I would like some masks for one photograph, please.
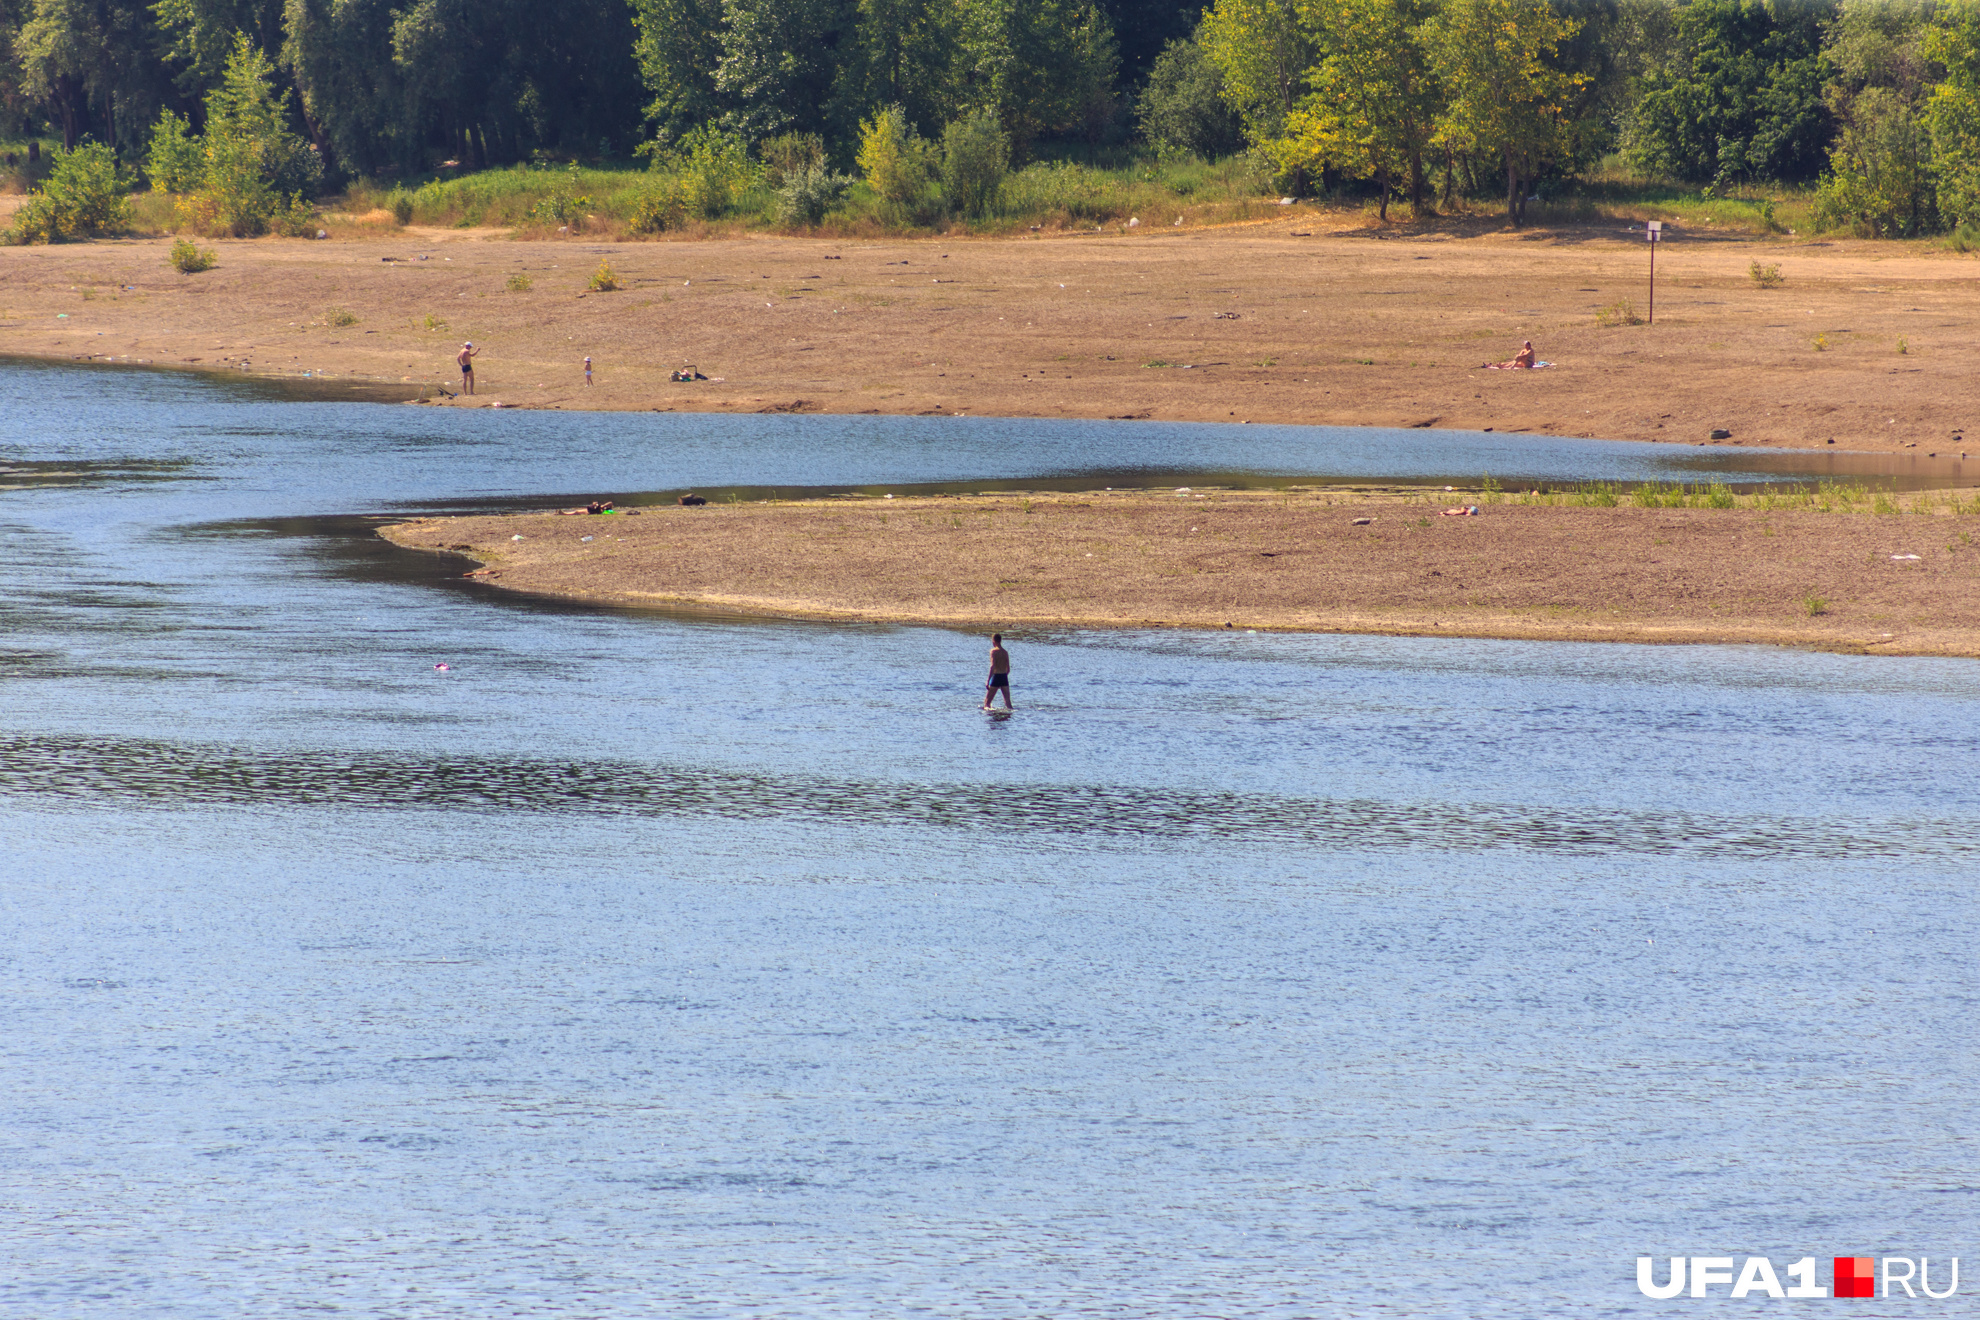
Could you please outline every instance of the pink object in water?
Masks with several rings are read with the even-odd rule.
[[[434,667],[435,671],[450,671],[450,666],[445,663],[436,663]]]

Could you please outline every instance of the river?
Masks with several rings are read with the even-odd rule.
[[[1015,636],[1016,716],[978,714],[984,639],[931,629],[755,622],[515,601],[368,534],[379,516],[689,489],[951,489],[1305,479],[1698,479],[1698,450],[1473,435],[941,419],[467,413],[282,399],[248,382],[0,363],[0,994],[0,1316],[1190,1317],[1651,1315],[1677,1309],[1637,1293],[1636,1257],[1878,1254],[1970,1257],[1976,1214],[1975,878],[1980,867],[1980,665],[1769,650],[1271,635],[1077,632]],[[1777,480],[1752,459],[1711,454],[1712,476]]]

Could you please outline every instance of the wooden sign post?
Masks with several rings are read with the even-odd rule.
[[[1650,268],[1648,324],[1654,325],[1655,273],[1655,258],[1656,246],[1660,242],[1662,223],[1658,221],[1649,221],[1646,225],[1646,238],[1650,246]]]

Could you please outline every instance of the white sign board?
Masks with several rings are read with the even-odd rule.
[[[1662,222],[1649,220],[1646,224],[1646,240],[1652,243],[1660,241]]]

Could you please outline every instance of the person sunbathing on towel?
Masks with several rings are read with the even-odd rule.
[[[1502,370],[1523,369],[1533,369],[1537,362],[1537,355],[1531,341],[1525,341],[1522,348],[1513,359],[1500,363],[1487,365],[1493,368]]]

